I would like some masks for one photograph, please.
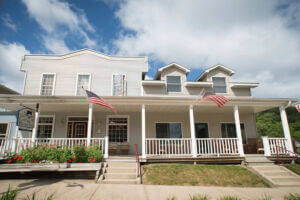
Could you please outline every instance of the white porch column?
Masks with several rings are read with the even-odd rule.
[[[141,112],[142,116],[141,115],[142,119],[142,158],[146,158],[146,123],[145,119],[146,121],[145,112],[145,104],[142,104],[142,114]]]
[[[194,118],[193,105],[191,105],[189,106],[189,110],[190,126],[191,137],[192,143],[192,155],[193,157],[197,157],[197,149],[196,144],[195,129]]]
[[[32,131],[32,142],[36,142],[35,141],[37,134],[38,129],[39,115],[39,105],[37,102],[36,106],[35,117],[34,127]]]
[[[88,121],[87,137],[87,146],[90,146],[91,139],[92,127],[92,119],[93,109],[93,105],[91,102],[89,105]]]
[[[108,153],[109,149],[108,146],[109,148],[109,140],[108,136],[105,136],[105,147],[104,154],[104,158],[108,158],[109,152]]]
[[[270,145],[269,144],[268,137],[267,136],[263,136],[262,139],[264,150],[264,155],[267,156],[271,156]]]
[[[243,146],[242,137],[241,130],[240,121],[238,107],[236,104],[234,107],[234,114],[235,122],[236,132],[238,140],[238,148],[240,156],[244,156]]]
[[[291,138],[289,127],[288,121],[285,109],[282,105],[280,108],[280,113],[283,129],[285,139],[287,139],[287,150],[291,152],[288,153],[292,153],[293,152],[293,148]]]

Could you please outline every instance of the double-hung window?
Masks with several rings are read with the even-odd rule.
[[[216,93],[227,93],[226,80],[226,78],[224,77],[212,77],[213,87],[213,92]]]
[[[43,74],[42,79],[40,94],[41,95],[46,96],[50,96],[54,94],[55,75],[56,74]]]
[[[3,138],[5,138],[7,134],[8,130],[8,123],[0,123],[0,139]]]
[[[167,79],[167,92],[181,92],[181,77],[179,76],[167,76],[166,79],[167,77],[166,81]]]
[[[76,96],[84,96],[86,94],[85,91],[85,90],[89,90],[90,88],[90,81],[91,77],[90,74],[78,74],[77,77],[76,94]]]
[[[182,138],[182,136],[181,123],[156,123],[156,137],[159,138]]]
[[[46,116],[42,117],[43,116],[39,117],[38,129],[37,136],[39,138],[51,138],[52,136],[53,131],[54,127],[54,117],[52,116]]]
[[[129,117],[109,117],[108,120],[108,127],[109,141],[112,142],[119,142],[117,143],[127,142],[128,140]]]
[[[115,96],[125,96],[127,95],[127,91],[126,76],[125,74],[113,74],[112,81],[113,81],[112,86],[112,95]]]
[[[236,132],[236,128],[234,123],[223,123],[221,124],[222,138],[235,138],[237,137]],[[246,144],[247,142],[247,140],[245,132],[245,127],[243,123],[241,123],[241,129],[243,144]]]

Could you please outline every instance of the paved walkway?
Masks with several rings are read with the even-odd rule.
[[[263,197],[265,195],[270,195],[273,200],[282,200],[284,195],[291,193],[300,193],[300,187],[290,187],[268,188],[246,188],[224,187],[210,187],[188,186],[164,186],[142,185],[95,184],[93,181],[87,180],[0,180],[0,193],[5,192],[9,185],[13,188],[18,187],[20,192],[19,197],[21,198],[36,192],[37,197],[44,199],[46,195],[54,193],[54,199],[71,200],[79,199],[84,200],[92,199],[111,200],[135,199],[140,200],[166,200],[167,198],[174,197],[178,200],[189,200],[190,195],[201,194],[207,194],[213,199],[217,199],[222,196],[227,195],[235,195],[243,199],[255,199]]]

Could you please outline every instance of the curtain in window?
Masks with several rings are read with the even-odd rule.
[[[156,126],[156,137],[159,138],[182,138],[181,123],[157,123]]]
[[[77,95],[79,96],[83,96],[85,95],[85,91],[83,90],[88,90],[89,88],[90,75],[78,75],[77,88]],[[84,89],[81,88],[83,87]]]
[[[124,96],[128,95],[125,93],[127,93],[126,88],[126,80],[125,75],[121,74],[114,74],[113,77],[113,96]]]

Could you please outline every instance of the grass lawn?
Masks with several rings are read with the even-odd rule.
[[[258,176],[254,174],[248,170],[240,166],[218,165],[203,165],[181,164],[152,164],[148,165],[144,166],[143,184],[164,185],[178,185],[219,186],[229,186],[252,187],[270,187],[267,183]]]
[[[298,164],[287,164],[283,166],[285,166],[285,167],[297,174],[300,175],[300,165]]]

